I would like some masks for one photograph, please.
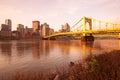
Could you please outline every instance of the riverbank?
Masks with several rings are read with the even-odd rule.
[[[87,57],[84,61],[76,63],[72,62],[70,62],[70,66],[69,69],[65,70],[66,69],[60,70],[55,70],[57,71],[52,73],[46,74],[44,74],[40,72],[37,73],[33,72],[23,73],[17,72],[12,78],[12,80],[120,80],[120,60],[119,62],[120,58],[120,50],[116,50],[114,51],[108,52],[110,53],[104,52],[104,53],[97,56],[91,56]]]

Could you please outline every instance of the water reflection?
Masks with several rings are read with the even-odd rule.
[[[13,71],[20,70],[37,71],[41,70],[48,71],[51,69],[56,69],[56,65],[58,68],[61,67],[68,65],[70,61],[77,61],[83,59],[85,59],[88,55],[92,56],[93,55],[101,52],[102,51],[107,50],[120,49],[120,40],[97,40],[93,42],[82,42],[78,40],[72,41],[43,41],[45,40],[41,41],[29,40],[31,41],[14,41],[4,42],[0,42],[0,71],[2,71],[4,67],[4,71],[9,72],[9,70]],[[11,65],[9,64],[10,62],[11,64]]]
[[[48,41],[29,41],[27,42],[23,41],[19,41],[21,42],[17,42],[16,45],[16,50],[19,57],[22,56],[29,54],[33,53],[32,54],[34,59],[39,59],[41,55],[42,56],[47,56],[49,54],[50,48],[52,51],[52,47],[53,47],[51,43]]]
[[[11,59],[11,54],[12,56],[11,52],[12,54],[12,44],[11,43],[7,43],[6,45],[6,42],[2,42],[4,43],[0,44],[0,52],[2,56],[4,56],[6,62],[10,63]]]
[[[38,42],[40,41],[38,41],[34,43],[33,43],[32,47],[33,45],[32,50],[33,58],[35,59],[39,59],[40,57],[40,48],[42,48],[38,45],[42,45]]]
[[[70,54],[70,50],[71,44],[70,46],[71,42],[69,41],[63,41],[61,42],[60,42],[57,44],[58,46],[61,50],[62,54],[68,56]],[[56,45],[55,44],[55,46],[56,46]]]
[[[32,50],[33,58],[35,59],[39,59],[40,57],[41,56],[45,56],[46,58],[49,53],[51,48],[52,50],[52,43],[51,45],[50,41],[38,41],[32,44]]]
[[[23,43],[16,43],[16,46],[17,54],[19,57],[23,55],[24,53],[25,47]]]
[[[42,41],[41,44],[41,48],[40,46],[41,53],[42,55],[47,56],[49,54],[50,48],[51,47],[53,46],[49,44],[51,43],[48,41]]]
[[[81,42],[82,50],[81,48],[82,52],[82,57],[84,60],[87,56],[87,54],[88,52],[90,56],[92,56],[92,52],[94,41],[89,41],[91,42]]]

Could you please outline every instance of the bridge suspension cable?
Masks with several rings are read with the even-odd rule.
[[[46,38],[55,37],[56,36],[67,35],[82,34],[82,35],[85,34],[94,34],[109,33],[120,33],[120,24],[116,23],[108,22],[100,20],[99,20],[92,18],[84,17],[82,18],[70,28],[70,32],[65,32],[57,33],[43,37]]]
[[[79,21],[73,25],[70,29],[71,31],[78,31],[82,25],[81,21],[83,20],[83,18],[80,19]],[[79,25],[77,26],[77,25]],[[78,26],[79,26],[79,27]]]

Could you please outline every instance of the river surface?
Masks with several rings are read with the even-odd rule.
[[[103,52],[108,52],[113,50],[117,50],[120,49],[120,40],[114,39],[110,40],[95,40],[94,42],[90,42],[86,43],[79,41],[81,40],[65,41],[42,41],[28,40],[22,41],[24,40],[12,41],[0,41],[0,75],[3,74],[15,73],[15,72],[20,71],[27,72],[25,71],[43,72],[50,72],[56,70],[56,68],[59,68],[68,67],[70,61],[77,62],[77,61],[85,59],[87,56],[92,55],[97,55]]]

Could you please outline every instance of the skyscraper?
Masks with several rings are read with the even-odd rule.
[[[1,24],[1,31],[9,31],[9,26],[5,24]]]
[[[32,24],[33,32],[38,33],[39,33],[40,27],[40,22],[38,21],[33,21]]]
[[[64,24],[66,25],[62,25],[62,31],[65,32],[69,32],[70,31],[70,27],[68,23]]]
[[[46,23],[45,23],[41,25],[41,36],[44,36],[49,35],[49,31],[50,29],[48,24]]]
[[[8,25],[9,29],[10,32],[12,28],[12,21],[10,19],[6,19],[5,22],[6,25]]]
[[[20,24],[17,25],[17,30],[20,34],[19,33],[19,37],[24,37],[25,36],[25,32],[24,25]]]

